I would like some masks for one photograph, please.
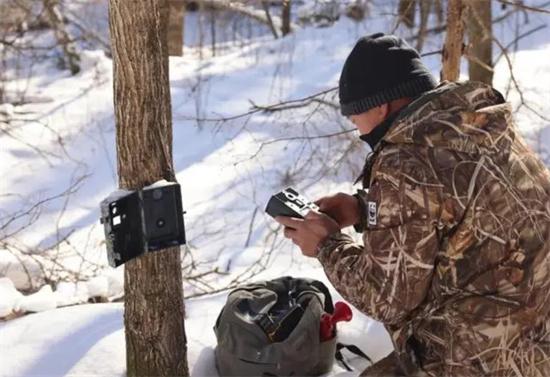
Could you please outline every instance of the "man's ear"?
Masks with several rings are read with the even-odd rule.
[[[377,112],[376,110],[377,124],[378,124],[384,121],[388,116],[390,112],[390,107],[388,103],[385,103],[381,105],[376,107]]]

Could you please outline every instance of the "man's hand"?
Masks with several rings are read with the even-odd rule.
[[[335,220],[339,224],[340,228],[343,228],[357,224],[360,220],[360,213],[358,199],[354,196],[343,193],[338,193],[334,195],[324,197],[314,202],[319,206],[320,211],[328,215]]]
[[[314,257],[317,255],[317,248],[320,243],[331,234],[338,232],[340,228],[337,222],[333,219],[325,214],[314,211],[310,211],[304,219],[281,216],[275,218],[276,221],[285,226],[284,233],[285,237],[290,239],[299,247],[305,256]]]

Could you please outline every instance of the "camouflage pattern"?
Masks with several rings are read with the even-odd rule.
[[[510,107],[496,90],[477,82],[445,83],[410,104],[399,116],[367,162],[363,185],[369,188],[364,197],[364,246],[356,243],[347,235],[338,232],[320,245],[318,257],[334,287],[355,306],[369,316],[384,323],[391,336],[401,372],[417,376],[485,375],[494,376],[550,376],[550,299],[549,253],[550,221],[550,176],[544,165],[528,148],[513,124]],[[364,375],[398,375],[397,371],[380,372],[381,365],[364,371]]]

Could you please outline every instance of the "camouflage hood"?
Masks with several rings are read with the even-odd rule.
[[[495,156],[508,150],[513,140],[509,137],[512,133],[511,126],[511,114],[510,105],[505,102],[501,94],[491,87],[479,82],[452,83],[444,82],[437,87],[424,95],[409,105],[399,116],[392,127],[383,140],[393,144],[414,144],[432,147],[440,147],[473,155],[488,154],[500,161],[507,156]]]

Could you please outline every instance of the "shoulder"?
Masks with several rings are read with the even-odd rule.
[[[445,186],[441,183],[433,166],[429,148],[416,145],[391,145],[386,145],[379,151],[371,173],[371,179],[366,201],[369,206],[375,208],[374,212],[378,213],[377,227],[392,227],[414,220],[427,221],[436,219],[440,213],[439,209]]]
[[[379,151],[373,164],[372,175],[373,180],[382,176],[391,176],[405,178],[424,180],[432,180],[437,178],[433,176],[433,149],[425,146],[412,144],[394,144],[388,143]]]

